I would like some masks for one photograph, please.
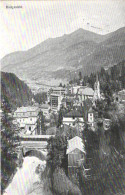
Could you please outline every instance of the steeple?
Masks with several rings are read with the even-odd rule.
[[[94,85],[94,98],[95,100],[100,99],[100,84],[98,78],[98,74],[96,74],[96,81]]]
[[[96,75],[96,81],[98,84],[98,72]]]

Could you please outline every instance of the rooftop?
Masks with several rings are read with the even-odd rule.
[[[49,139],[50,137],[54,137],[54,135],[25,135],[20,133],[20,137],[23,138],[42,138],[40,139],[45,138]]]
[[[84,89],[89,87],[87,86],[80,86],[79,90],[80,92]]]
[[[85,147],[83,143],[83,141],[80,137],[76,136],[75,137],[69,140],[68,141],[68,147],[66,153],[67,154],[68,154],[77,148],[78,149],[84,153],[85,153]]]
[[[92,88],[88,87],[85,88],[80,90],[83,96],[84,95],[93,96],[94,94],[94,90]]]
[[[120,95],[125,95],[125,89],[124,89],[120,91],[117,93]]]
[[[24,112],[34,112],[38,110],[38,107],[32,107],[28,106],[30,107],[18,107],[16,111],[14,112],[18,113],[19,111],[19,113]]]
[[[61,94],[58,94],[52,93],[51,96],[56,96],[61,97]]]
[[[80,113],[80,112],[76,110],[73,110],[68,113],[63,116],[65,117],[83,117],[82,113]]]
[[[48,104],[43,104],[39,106],[41,107],[39,108],[48,109],[49,109],[50,105]]]
[[[89,108],[88,113],[93,113],[93,110],[91,106],[90,109]]]
[[[65,88],[61,87],[55,87],[51,89],[54,90],[60,90],[58,91],[64,90],[65,92]]]
[[[74,88],[72,89],[78,89],[82,87],[77,85],[72,87]]]

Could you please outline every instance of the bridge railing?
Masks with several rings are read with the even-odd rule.
[[[56,135],[20,135],[21,142],[22,141],[47,141],[50,137],[54,137]]]

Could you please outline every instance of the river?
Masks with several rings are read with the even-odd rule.
[[[36,173],[36,169],[39,164],[44,168],[42,169],[44,169],[46,162],[41,160],[36,157],[30,156],[32,157],[25,157],[23,162],[23,166],[22,167],[17,169],[17,171],[12,180],[12,181],[6,189],[4,195],[25,195],[32,194],[32,193],[36,184],[37,186],[40,182],[40,179],[39,174]],[[41,190],[41,195],[43,194]]]

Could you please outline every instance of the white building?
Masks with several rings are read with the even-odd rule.
[[[76,86],[72,86],[72,91],[71,89],[72,94],[76,95],[78,92],[78,90],[82,87],[77,85]]]
[[[53,94],[57,94],[64,95],[66,93],[66,89],[62,87],[54,87],[56,88],[52,88],[52,92]]]
[[[47,101],[50,102],[50,99],[52,94],[65,96],[66,92],[66,89],[62,87],[53,87],[55,88],[50,88],[48,92],[47,93]]]
[[[73,110],[68,113],[64,115],[63,120],[63,125],[68,125],[75,126],[76,122],[77,123],[81,124],[81,126],[84,126],[84,122],[83,115],[79,112],[77,110]]]
[[[90,108],[88,112],[88,122],[93,128],[94,124],[94,113],[92,108]]]
[[[36,122],[38,118],[39,108],[37,107],[19,107],[19,109],[18,107],[16,111],[15,111],[13,116],[18,126],[23,130],[24,134],[35,134]]]

